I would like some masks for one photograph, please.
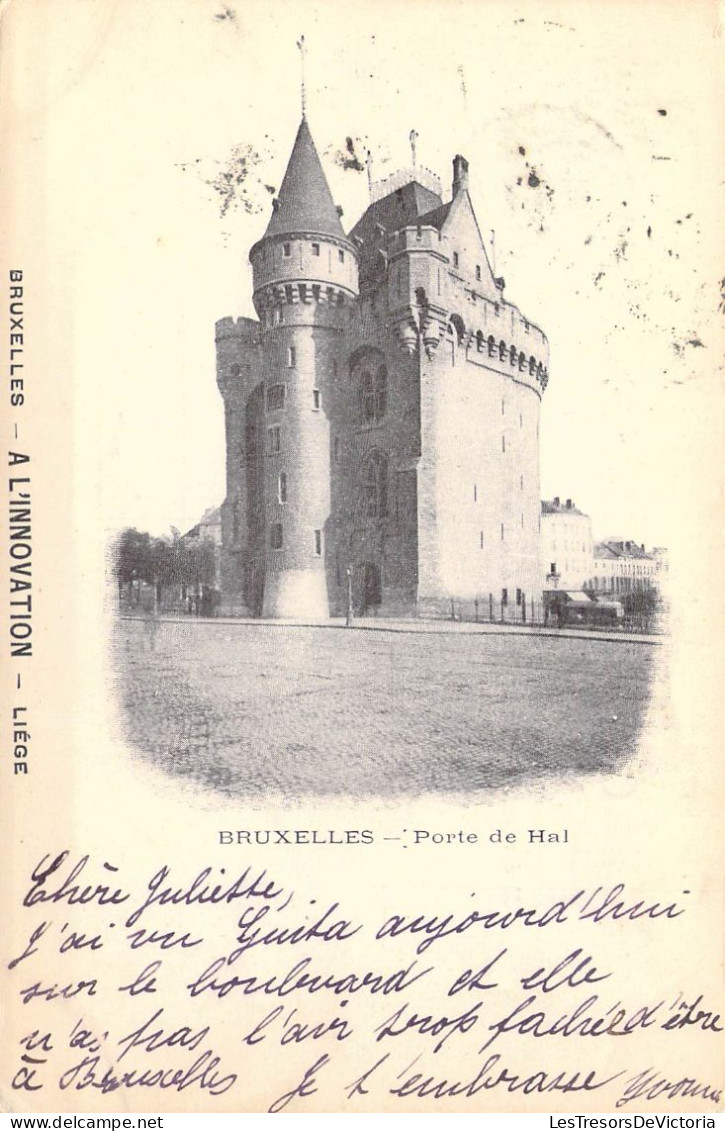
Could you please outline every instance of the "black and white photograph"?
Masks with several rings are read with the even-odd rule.
[[[725,308],[722,12],[707,0],[524,0],[338,0],[13,0],[0,7],[0,205],[5,483],[3,712],[6,721],[7,877],[0,890],[5,923],[2,1117],[119,1118],[121,1126],[186,1131],[246,1116],[473,1114],[532,1127],[594,1127],[590,1116],[714,1130],[722,1108],[722,757],[723,372]]]
[[[412,70],[395,66],[402,45],[371,17],[351,43],[311,28],[295,37],[293,9],[274,25],[267,111],[261,82],[196,134],[165,137],[168,189],[185,202],[174,218],[197,233],[157,235],[150,262],[175,294],[134,345],[134,376],[119,375],[113,500],[128,518],[112,545],[110,567],[118,592],[113,664],[127,741],[154,765],[231,795],[462,795],[628,771],[647,723],[653,680],[666,664],[672,512],[655,452],[664,417],[711,360],[706,327],[719,299],[716,276],[708,277],[706,219],[677,181],[684,112],[656,88],[639,90],[634,123],[616,55],[607,84],[588,64],[597,33],[579,43],[576,28],[544,16],[518,18],[492,5],[486,22],[500,49],[481,67],[472,43],[443,51],[427,36],[406,45]],[[262,24],[249,38],[243,12],[224,10],[198,22],[228,68],[247,66]],[[542,65],[566,75],[577,101],[542,98]],[[143,460],[126,463],[123,444],[137,426],[147,435]],[[208,247],[190,275],[181,259],[204,232]],[[356,98],[346,106],[338,76],[349,71]],[[193,93],[212,104],[219,87],[205,79]]]

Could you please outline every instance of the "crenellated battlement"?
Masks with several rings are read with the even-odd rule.
[[[260,336],[260,326],[257,320],[241,316],[237,317],[228,316],[218,320],[215,324],[215,340],[219,342],[228,338],[233,338],[255,344],[259,342]]]
[[[265,287],[255,291],[254,304],[259,316],[262,332],[289,322],[299,321],[299,316],[308,311],[314,321],[324,324],[331,321],[337,323],[341,312],[351,309],[358,297],[346,288],[314,280],[310,280]]]
[[[541,395],[548,384],[549,349],[546,337],[539,327],[523,318],[517,308],[507,303],[494,304],[485,299],[476,303],[476,310],[467,309],[468,324],[458,311],[451,311],[436,303],[429,302],[424,292],[419,288],[415,303],[402,305],[390,311],[388,322],[403,352],[413,355],[422,347],[430,360],[434,357],[441,342],[451,337],[459,350],[464,350],[468,360],[528,385]]]

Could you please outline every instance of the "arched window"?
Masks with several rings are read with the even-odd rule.
[[[379,365],[373,370],[366,368],[362,370],[360,377],[360,397],[363,422],[371,423],[382,419],[385,414],[387,405],[387,370],[385,365]]]
[[[450,321],[450,325],[452,326],[458,345],[463,342],[465,335],[465,326],[461,317],[457,314],[452,314]]]
[[[362,470],[361,494],[363,513],[366,517],[382,518],[387,514],[387,459],[379,452],[373,452],[368,456],[363,465]]]
[[[537,367],[536,374],[538,381],[541,382],[543,375],[544,370],[543,363],[539,362]]]
[[[509,360],[511,366],[516,366],[517,362],[517,353],[516,349],[514,345],[511,345],[509,352]]]
[[[496,345],[494,336],[490,335],[487,342],[488,348],[488,355],[490,358],[494,357],[496,349]]]
[[[536,360],[532,355],[529,359],[529,373],[531,377],[535,377],[536,373]]]
[[[519,371],[522,372],[525,370],[527,363],[525,355],[522,350],[519,355],[518,360]]]
[[[499,358],[501,362],[505,362],[507,353],[507,348],[505,343],[502,339],[499,344]]]
[[[476,338],[477,348],[478,352],[483,352],[484,344],[484,337],[483,333],[480,329],[476,334]]]

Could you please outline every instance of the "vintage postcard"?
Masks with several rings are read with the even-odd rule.
[[[4,805],[3,1112],[156,1119],[171,1113],[495,1113],[654,1116],[662,1127],[713,1127],[722,1106],[722,808],[723,314],[723,21],[717,4],[404,0],[369,3],[237,0],[7,0],[0,11],[0,60],[4,508],[2,713]]]

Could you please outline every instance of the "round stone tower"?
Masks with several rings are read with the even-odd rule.
[[[339,347],[358,288],[357,248],[347,240],[305,118],[303,118],[265,236],[250,251],[254,283],[254,303],[261,329],[260,348],[264,416],[262,494],[265,534],[263,617],[324,618],[330,613],[325,565],[331,494],[331,418],[334,413],[336,375],[344,371]]]

